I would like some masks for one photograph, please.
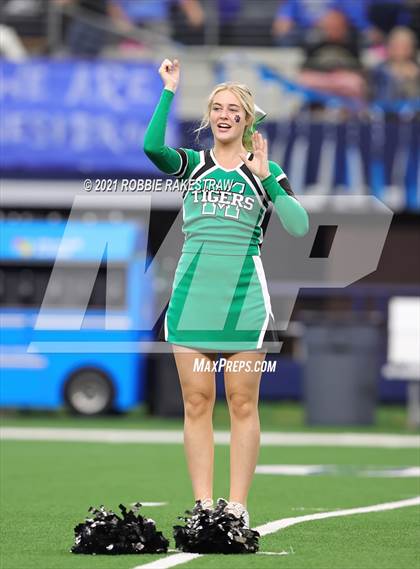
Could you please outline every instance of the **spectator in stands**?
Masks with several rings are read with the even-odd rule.
[[[203,43],[194,41],[198,33],[203,37],[204,19],[204,11],[199,0],[116,0],[124,15],[135,27],[140,28],[159,33],[169,38],[170,33],[169,28],[169,23],[171,23],[174,30],[175,39],[183,43]]]
[[[172,39],[187,45],[195,45],[205,43],[205,23],[207,24],[207,17],[200,1],[196,0],[172,0],[171,4],[170,15]]]
[[[98,56],[106,45],[110,38],[110,33],[105,29],[107,17],[111,26],[115,26],[119,31],[130,30],[130,24],[126,18],[115,0],[53,0],[57,5],[65,7],[72,7],[77,10],[69,25],[66,35],[66,45],[71,55],[86,57],[93,57]]]
[[[277,43],[281,45],[302,45],[307,43],[311,43],[319,39],[321,31],[319,27],[320,23],[330,10],[340,10],[346,15],[350,24],[362,34],[370,26],[366,16],[365,2],[361,1],[347,0],[284,0],[280,5],[273,23],[272,30],[273,35]]]
[[[301,45],[316,40],[319,35],[319,23],[330,10],[340,10],[346,15],[351,26],[358,34],[361,41],[366,45],[382,43],[387,33],[396,25],[408,25],[410,21],[410,14],[405,0],[286,0],[281,3],[272,27],[272,32],[277,43],[281,45]]]
[[[351,29],[344,13],[339,10],[329,10],[319,23],[322,39],[306,48],[306,59],[298,80],[306,87],[335,95],[364,99],[367,93],[367,86],[363,68],[360,62],[358,44],[355,35],[351,33]]]
[[[417,44],[416,37],[413,31],[405,27],[396,27],[391,32],[388,39],[387,48],[387,57],[385,61],[373,69],[371,76],[372,82],[372,93],[374,98],[387,103],[406,100],[419,100],[420,96],[420,68],[417,58]]]

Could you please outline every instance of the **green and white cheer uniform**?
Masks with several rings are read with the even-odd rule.
[[[265,276],[260,257],[260,248],[270,213],[269,206],[271,201],[286,231],[295,236],[303,236],[308,230],[308,215],[291,190],[284,172],[275,162],[269,161],[270,175],[262,181],[243,163],[232,169],[227,169],[218,164],[212,150],[199,151],[183,148],[169,148],[164,142],[167,118],[174,94],[165,88],[145,134],[144,151],[162,172],[185,180],[183,195],[183,229],[185,239],[172,287],[172,292],[165,318],[165,341],[204,350],[223,351],[257,350],[264,347],[264,340],[274,321]]]

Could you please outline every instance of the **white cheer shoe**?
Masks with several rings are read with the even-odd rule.
[[[250,527],[250,520],[249,513],[243,504],[239,503],[240,502],[229,501],[225,507],[224,511],[234,516],[242,521],[243,527],[249,529]]]

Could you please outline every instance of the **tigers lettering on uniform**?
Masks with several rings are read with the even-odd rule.
[[[252,210],[255,201],[253,197],[241,195],[245,192],[245,183],[241,182],[237,182],[230,180],[219,180],[209,178],[202,180],[202,185],[198,184],[195,188],[191,190],[194,204],[202,204],[201,215],[215,215],[217,208],[224,211],[226,217],[231,217],[235,219],[239,218],[240,209]],[[229,182],[229,184],[221,184],[227,190],[219,190],[220,182]],[[208,203],[215,205],[212,209],[207,206]]]

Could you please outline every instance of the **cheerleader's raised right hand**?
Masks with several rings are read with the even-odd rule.
[[[172,61],[166,58],[161,64],[159,69],[159,73],[161,77],[164,84],[164,88],[170,90],[175,93],[179,83],[180,71],[180,64],[177,58]]]

